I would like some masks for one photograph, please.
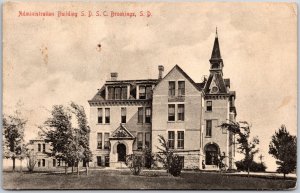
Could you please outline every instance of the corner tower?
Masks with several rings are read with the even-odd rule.
[[[220,129],[219,125],[224,122],[235,121],[236,112],[234,103],[235,97],[235,92],[230,90],[230,79],[223,79],[223,69],[224,65],[221,55],[219,40],[217,29],[216,32],[211,57],[209,61],[210,63],[210,73],[205,85],[204,90],[204,105],[203,120],[202,124],[204,127],[202,131],[202,142],[203,140],[202,151],[204,158],[203,163],[205,163],[207,169],[216,169],[216,165],[215,161],[217,158],[217,156],[221,154],[226,156],[225,163],[231,170],[234,166],[234,159],[235,155],[234,138],[233,134],[225,130]]]

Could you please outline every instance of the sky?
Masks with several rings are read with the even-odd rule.
[[[9,3],[4,6],[3,37],[3,112],[10,115],[20,103],[23,114],[28,120],[25,137],[27,141],[37,136],[38,128],[47,118],[53,105],[60,104],[68,104],[73,101],[84,106],[89,117],[89,106],[87,101],[93,97],[97,91],[110,77],[110,72],[118,72],[120,79],[141,79],[158,77],[157,65],[164,65],[166,74],[176,63],[196,82],[200,82],[204,75],[209,75],[210,58],[217,26],[221,53],[224,63],[224,77],[231,79],[231,89],[236,91],[237,120],[251,122],[251,135],[260,137],[259,153],[264,156],[263,161],[267,163],[268,170],[276,169],[275,160],[267,153],[272,134],[284,123],[291,134],[296,135],[297,131],[297,29],[297,10],[295,4],[285,3],[149,3],[145,4],[115,3],[74,3],[50,3],[46,4],[38,3]],[[151,17],[79,17],[49,17],[19,16],[19,11],[43,11],[53,12],[56,16],[58,11],[68,11],[80,13],[111,11],[122,12],[130,12],[151,11]],[[97,45],[101,43],[101,50]]]

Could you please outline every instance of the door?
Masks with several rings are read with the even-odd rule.
[[[118,157],[118,161],[122,161],[125,162],[126,160],[126,146],[123,144],[118,144],[117,149]]]
[[[214,144],[210,144],[206,146],[205,151],[205,159],[206,165],[217,165],[218,153],[218,147]]]

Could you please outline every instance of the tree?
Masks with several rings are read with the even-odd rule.
[[[171,151],[168,145],[166,140],[165,140],[163,136],[159,135],[157,136],[159,137],[158,139],[161,146],[162,147],[157,147],[159,151],[156,156],[157,157],[157,161],[163,164],[163,166],[167,171],[169,174],[169,170],[171,163],[171,162],[173,155],[173,151]]]
[[[15,162],[16,158],[21,160],[23,159],[24,147],[24,131],[27,120],[21,117],[21,113],[17,110],[14,115],[8,115],[10,116],[3,115],[3,128],[4,144],[3,142],[4,157],[9,158],[11,158],[13,162],[13,171],[15,171]]]
[[[254,155],[260,151],[257,147],[258,143],[259,145],[259,140],[257,136],[253,137],[252,141],[249,139],[250,135],[250,131],[251,125],[247,122],[246,121],[236,122],[231,121],[228,123],[223,123],[218,127],[224,128],[231,132],[235,135],[238,135],[237,140],[237,144],[240,145],[236,148],[240,151],[238,152],[244,155],[244,156],[243,162],[246,166],[249,178],[250,167],[253,162]]]
[[[87,118],[83,107],[72,102],[70,107],[65,107],[61,105],[54,105],[51,114],[52,116],[45,122],[46,130],[41,128],[44,132],[45,137],[45,141],[51,143],[52,149],[50,156],[55,156],[56,158],[64,160],[67,163],[72,166],[72,173],[74,165],[77,165],[77,173],[79,176],[79,162],[81,161],[90,162],[92,154],[89,148],[89,136],[90,130],[87,124]],[[75,115],[77,122],[77,128],[72,123],[72,115]],[[88,175],[88,164],[86,164],[86,172]],[[65,172],[67,174],[67,165],[66,163]]]
[[[162,163],[164,168],[166,169],[168,173],[172,174],[174,176],[179,176],[181,172],[182,168],[182,161],[179,156],[174,154],[174,152],[170,149],[168,144],[166,140],[165,140],[163,136],[159,135],[158,137],[159,142],[161,145],[161,147],[157,147],[160,152],[156,155],[158,161]]]
[[[279,173],[283,173],[285,179],[286,174],[293,172],[296,168],[297,158],[297,149],[296,151],[297,144],[297,140],[296,136],[290,135],[290,134],[286,129],[285,125],[282,125],[275,133],[272,137],[272,139],[269,145],[269,152],[276,160],[277,158],[277,162],[276,162],[279,166],[277,170]]]
[[[35,166],[37,162],[36,155],[35,155],[33,150],[28,150],[27,153],[27,167],[29,172],[33,172]]]
[[[78,127],[76,136],[75,140],[78,146],[77,151],[77,174],[79,174],[79,161],[82,161],[86,163],[86,174],[88,174],[88,166],[89,160],[90,162],[92,158],[92,154],[89,147],[89,139],[90,129],[87,122],[87,117],[83,107],[73,102],[72,101],[71,106],[75,115],[77,119]]]
[[[61,160],[65,161],[65,163],[69,163],[70,154],[69,154],[72,150],[70,145],[72,141],[72,134],[71,117],[72,117],[70,113],[64,106],[60,105],[54,105],[52,110],[51,113],[51,117],[46,120],[45,123],[45,128],[41,128],[44,133],[45,138],[45,142],[51,143],[52,149],[52,150],[49,154],[54,157]],[[65,173],[67,173],[67,164],[65,166]]]

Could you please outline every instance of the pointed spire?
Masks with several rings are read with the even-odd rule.
[[[216,60],[221,59],[221,55],[219,45],[218,37],[217,26],[216,29],[216,34],[213,48],[211,58],[211,60]]]
[[[216,30],[215,39],[212,52],[211,57],[211,59],[209,60],[211,64],[211,68],[210,69],[215,71],[216,70],[221,71],[222,73],[222,69],[224,66],[223,61],[221,57],[220,48],[218,38],[218,31],[216,26]]]

